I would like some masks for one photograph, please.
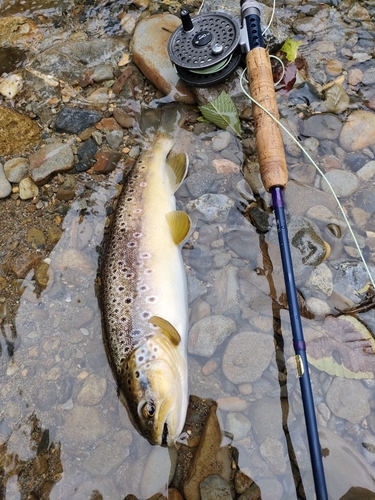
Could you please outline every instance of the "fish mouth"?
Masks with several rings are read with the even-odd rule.
[[[162,439],[161,446],[166,447],[168,446],[168,426],[167,422],[165,422],[163,428]]]

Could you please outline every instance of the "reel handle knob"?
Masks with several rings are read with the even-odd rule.
[[[180,13],[183,29],[185,32],[189,32],[193,31],[194,27],[191,17],[189,13],[186,9],[183,9]]]

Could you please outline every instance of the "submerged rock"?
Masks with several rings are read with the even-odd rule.
[[[4,172],[4,168],[2,164],[0,164],[0,198],[5,198],[9,196],[11,192],[12,188],[10,183],[7,179]]]
[[[375,144],[375,114],[370,111],[357,110],[352,112],[349,116],[340,133],[340,137],[339,138],[341,147],[347,151],[356,151]]]

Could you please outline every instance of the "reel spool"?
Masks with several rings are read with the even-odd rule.
[[[182,25],[171,35],[168,45],[169,57],[174,64],[177,72],[181,79],[193,86],[206,87],[222,82],[235,70],[241,60],[241,50],[239,45],[240,35],[240,26],[235,18],[223,12],[216,12],[198,15],[192,19],[187,11],[183,10],[181,14]]]

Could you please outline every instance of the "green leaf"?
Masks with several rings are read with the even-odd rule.
[[[240,136],[242,132],[241,129],[239,117],[235,106],[230,96],[224,91],[215,99],[211,102],[199,107],[199,108],[205,119],[223,129],[227,130]]]
[[[284,43],[280,50],[286,54],[286,58],[291,62],[295,61],[296,57],[297,57],[298,49],[300,45],[302,42],[300,41],[296,41],[292,39],[288,38]]]

